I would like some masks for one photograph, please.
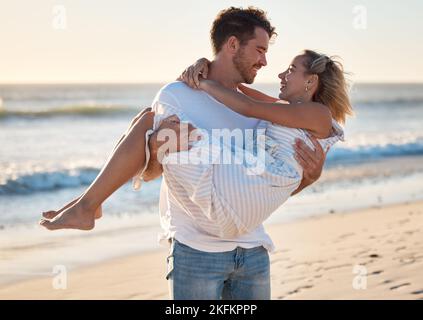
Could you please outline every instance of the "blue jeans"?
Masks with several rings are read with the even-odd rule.
[[[169,286],[171,299],[180,300],[190,299],[195,300],[216,300],[220,299],[231,300],[270,300],[270,265],[268,251],[262,246],[249,249],[238,247],[231,251],[213,253],[196,250],[173,239],[169,256],[167,258],[167,262],[168,272],[166,277],[169,281]]]

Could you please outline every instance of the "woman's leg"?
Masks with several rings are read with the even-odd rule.
[[[94,226],[95,212],[110,195],[134,176],[145,163],[145,134],[148,129],[152,128],[154,119],[154,113],[148,112],[141,117],[135,124],[124,139],[119,144],[95,180],[77,201],[59,214],[51,221],[44,219],[40,220],[41,225],[51,230],[60,229],[72,229],[91,230]]]
[[[146,107],[136,116],[132,120],[130,125],[126,131],[121,137],[115,146],[109,158],[111,157],[116,149],[122,141],[128,134],[131,129],[144,114],[151,111],[151,107]],[[59,214],[74,204],[82,197],[84,193],[82,194],[65,205],[60,209],[56,211],[54,210],[47,211],[42,214],[44,218],[48,219],[52,219]],[[95,215],[95,219],[97,219],[101,218],[102,214],[102,210],[101,206],[96,210]]]

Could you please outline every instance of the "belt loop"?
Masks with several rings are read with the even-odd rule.
[[[175,240],[172,236],[172,238],[169,238],[168,241],[170,245],[170,254],[173,254],[175,245]]]
[[[238,268],[240,264],[240,259],[242,255],[242,248],[238,246],[236,247],[235,258],[235,267]]]

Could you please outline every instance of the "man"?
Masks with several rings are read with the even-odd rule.
[[[178,299],[270,299],[270,267],[268,251],[273,251],[273,244],[262,225],[251,232],[232,239],[217,238],[205,232],[198,227],[194,218],[199,208],[187,199],[181,199],[183,185],[180,190],[173,190],[167,187],[166,181],[162,181],[160,200],[161,223],[164,230],[163,239],[171,243],[170,253],[167,259],[169,283],[171,298]],[[275,33],[264,12],[255,8],[241,9],[232,7],[220,12],[212,25],[211,38],[215,57],[210,66],[208,78],[217,81],[226,87],[235,90],[240,83],[252,83],[259,69],[267,65],[266,56],[270,39]],[[260,124],[259,120],[245,117],[232,111],[203,92],[191,89],[182,82],[174,82],[161,89],[155,98],[153,110],[158,118],[165,118],[172,114],[172,110],[177,110],[183,113],[199,127],[210,132],[214,129],[256,129]],[[304,169],[304,178],[295,194],[316,180],[320,175],[324,160],[324,153],[316,142],[316,152],[312,151],[303,144],[297,144],[297,156]],[[143,175],[144,181],[149,181],[161,175],[162,169],[157,157],[161,142],[157,140],[158,130],[149,139],[149,145],[151,156],[146,170]],[[170,129],[172,125],[165,121],[165,126]]]

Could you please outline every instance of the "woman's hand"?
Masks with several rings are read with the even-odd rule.
[[[206,79],[208,74],[209,66],[210,61],[209,60],[205,58],[200,58],[202,59],[197,60],[194,64],[185,69],[181,75],[177,78],[178,81],[182,81],[184,82],[189,86],[194,89],[199,89],[200,83],[200,77]]]

